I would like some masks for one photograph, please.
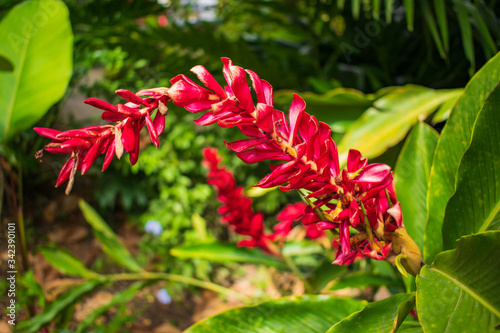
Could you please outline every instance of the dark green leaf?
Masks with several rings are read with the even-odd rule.
[[[40,251],[47,261],[55,267],[56,269],[65,274],[90,278],[94,277],[98,277],[99,275],[93,272],[88,270],[81,261],[69,253],[61,249],[47,248],[40,248]]]
[[[205,259],[211,261],[224,263],[231,262],[239,262],[264,265],[282,268],[287,267],[284,263],[276,258],[265,254],[261,251],[253,248],[249,248],[239,247],[234,244],[224,243],[202,243],[200,244],[176,247],[170,251],[172,255],[181,259],[194,258]]]
[[[453,248],[457,239],[464,235],[495,229],[500,229],[500,135],[498,128],[500,121],[500,88],[498,84],[486,100],[477,117],[473,129],[471,142],[460,163],[456,184],[456,191],[447,204],[443,226],[443,244],[445,250]]]
[[[361,333],[389,332],[395,332],[409,313],[415,304],[415,293],[403,294],[397,294],[380,301],[367,304],[362,310],[353,314],[336,324],[327,331],[327,333],[357,332]]]
[[[485,50],[486,57],[489,58],[493,57],[498,51],[494,41],[485,23],[485,21],[482,17],[477,7],[470,3],[466,3],[467,10],[471,14],[474,23],[483,41],[483,45]]]
[[[99,286],[100,282],[96,280],[92,280],[72,289],[62,296],[61,296],[47,307],[44,312],[31,318],[31,319],[20,322],[16,325],[16,330],[25,333],[36,333],[45,325],[51,322],[58,314],[77,301],[86,294]]]
[[[428,0],[422,0],[420,1],[422,13],[426,24],[437,47],[441,57],[443,60],[446,56],[440,36],[436,24],[436,22],[429,5]]]
[[[437,255],[433,265],[423,267],[417,279],[417,310],[424,330],[429,333],[438,332],[494,332],[494,326],[500,322],[500,263],[498,259],[500,255],[500,231],[489,231],[484,233],[460,238],[456,249],[443,252]]]
[[[331,325],[354,312],[362,309],[365,303],[352,299],[345,299],[324,295],[307,295],[302,297],[293,296],[264,302],[254,306],[235,308],[201,321],[187,329],[184,333],[194,333],[201,332],[205,333],[216,332],[247,333],[272,333],[293,332],[324,333]]]
[[[440,136],[436,150],[432,167],[427,198],[427,216],[423,255],[426,262],[432,262],[434,256],[443,249],[442,236],[442,226],[446,206],[455,189],[456,176],[461,158],[468,147],[471,139],[472,128],[475,122],[477,115],[490,91],[495,87],[500,79],[500,53],[489,61],[474,76],[466,87],[464,92],[457,102]]]
[[[394,183],[398,199],[401,203],[401,207],[403,214],[404,224],[409,235],[416,243],[421,250],[422,248],[427,214],[426,210],[428,183],[433,158],[438,139],[438,135],[433,128],[423,122],[419,122],[414,128],[405,143],[396,165],[394,176]]]
[[[448,52],[449,50],[449,35],[447,21],[445,1],[443,0],[434,0],[433,2],[439,28],[445,51]]]
[[[117,263],[130,270],[136,272],[142,271],[142,269],[134,259],[126,248],[116,235],[106,223],[91,206],[87,204],[84,200],[80,200],[79,205],[86,221],[92,226],[94,233],[104,252],[114,259],[115,259]]]
[[[475,70],[475,56],[473,39],[471,25],[470,26],[469,16],[463,0],[453,0],[457,10],[457,15],[459,23],[462,38],[462,42],[465,55],[471,66],[469,70],[471,77]]]
[[[72,73],[72,61],[73,39],[68,10],[63,2],[58,0],[36,0],[24,2],[12,9],[0,23],[0,55],[7,57],[12,63],[14,70],[10,72],[0,71],[0,142],[7,140],[17,133],[31,126],[44,115],[51,106],[62,98]]]
[[[344,266],[332,264],[331,260],[327,259],[322,262],[315,270],[308,279],[309,282],[316,292],[318,292],[324,288],[332,281],[345,273],[348,269]]]
[[[0,72],[12,72],[14,69],[14,67],[11,61],[5,57],[0,55]]]

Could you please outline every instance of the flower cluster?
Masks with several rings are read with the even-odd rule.
[[[165,125],[165,116],[167,112],[166,102],[167,98],[163,93],[144,99],[127,90],[121,89],[115,92],[128,102],[124,104],[113,105],[94,98],[86,99],[85,103],[103,110],[102,119],[116,123],[112,125],[92,126],[74,130],[60,131],[48,128],[33,128],[38,134],[53,140],[35,155],[40,160],[44,150],[53,153],[71,155],[61,169],[56,184],[56,188],[68,180],[66,195],[71,191],[76,171],[81,170],[82,175],[88,171],[100,154],[105,154],[102,171],[107,170],[115,154],[119,160],[125,151],[130,154],[130,161],[132,165],[137,162],[139,154],[139,142],[141,129],[146,124],[152,142],[158,147],[159,143],[158,136],[163,132]],[[158,110],[153,121],[150,117],[157,108]]]
[[[91,104],[104,109],[103,119],[118,121],[117,125],[111,126],[102,132],[111,133],[104,137],[98,130],[91,129],[92,135],[84,137],[89,143],[73,157],[74,146],[65,150],[60,146],[70,138],[81,138],[67,135],[63,138],[45,130],[46,135],[55,140],[52,144],[67,152],[71,152],[77,169],[82,164],[82,172],[87,169],[98,153],[105,152],[108,157],[112,143],[104,144],[116,127],[123,129],[122,141],[118,140],[130,154],[133,164],[137,159],[138,152],[136,142],[124,137],[126,129],[136,137],[145,120],[149,130],[156,127],[149,117],[155,106],[166,109],[165,104],[169,101],[193,113],[204,112],[195,122],[200,125],[217,124],[223,128],[236,127],[249,138],[232,142],[226,142],[226,146],[247,164],[265,161],[283,162],[270,165],[271,172],[256,185],[263,188],[278,186],[284,191],[299,190],[309,203],[302,220],[305,225],[315,224],[321,230],[331,230],[337,235],[334,245],[337,249],[335,264],[350,264],[358,257],[370,257],[378,260],[395,258],[399,254],[406,256],[405,250],[409,245],[398,236],[398,246],[392,246],[394,236],[403,234],[402,213],[394,193],[390,168],[383,164],[368,164],[357,150],[349,150],[346,167],[341,170],[336,143],[332,140],[330,126],[304,111],[306,104],[300,96],[294,95],[287,117],[273,106],[273,91],[271,85],[252,71],[234,65],[230,59],[222,58],[225,87],[221,86],[203,66],[195,66],[192,70],[205,87],[199,85],[182,74],[171,79],[171,88],[159,88],[140,91],[134,98],[132,93],[122,96],[131,104],[117,107],[93,99]],[[251,88],[247,81],[247,74],[252,83]],[[100,145],[92,140],[101,140]],[[151,140],[158,140],[153,134]],[[140,104],[146,106],[140,110]]]
[[[234,233],[251,237],[249,239],[241,240],[237,245],[248,247],[258,247],[268,252],[273,252],[274,248],[271,243],[277,240],[284,240],[290,233],[293,227],[295,221],[299,221],[304,215],[307,206],[303,203],[289,204],[278,214],[277,219],[280,222],[274,226],[274,233],[267,233],[264,229],[263,214],[254,212],[252,206],[252,200],[244,194],[242,187],[237,187],[236,182],[231,172],[226,169],[226,167],[220,165],[222,159],[218,154],[217,149],[208,147],[203,150],[204,158],[202,162],[204,166],[208,169],[208,184],[212,185],[217,192],[217,198],[223,205],[218,209],[218,213],[222,215],[221,221],[229,226]],[[324,232],[320,230],[314,225],[305,226],[306,230],[306,237],[310,239],[316,239],[324,236]]]
[[[217,191],[217,198],[223,205],[218,209],[218,213],[222,216],[221,221],[229,226],[232,231],[238,234],[251,237],[248,239],[241,240],[237,245],[248,247],[258,247],[270,253],[269,244],[272,238],[270,234],[264,232],[263,213],[254,213],[252,206],[252,199],[248,198],[243,192],[243,187],[236,187],[236,182],[231,172],[227,171],[225,167],[219,165],[222,159],[217,153],[217,149],[213,148],[204,148],[203,153],[204,157],[203,164],[208,170],[208,184],[212,185]]]

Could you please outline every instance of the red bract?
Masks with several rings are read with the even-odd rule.
[[[80,169],[82,174],[87,172],[100,154],[105,154],[102,171],[105,171],[109,166],[115,154],[120,159],[124,151],[129,152],[131,165],[138,161],[140,132],[145,123],[152,141],[157,148],[159,144],[158,136],[164,131],[167,96],[163,94],[144,99],[128,90],[120,89],[115,92],[128,102],[115,105],[93,98],[86,99],[85,103],[103,110],[102,120],[115,121],[114,125],[93,126],[75,130],[70,130],[62,132],[48,128],[33,128],[40,135],[53,140],[35,155],[39,160],[43,155],[43,150],[54,153],[71,155],[62,168],[56,183],[56,187],[69,180],[66,190],[66,195],[71,191],[76,171]],[[155,119],[151,121],[151,116],[158,107]]]
[[[239,246],[252,247],[258,247],[270,253],[269,244],[273,236],[264,232],[263,214],[259,213],[254,213],[252,206],[252,200],[243,194],[243,188],[236,186],[236,182],[231,172],[227,171],[225,167],[220,166],[221,157],[217,155],[217,149],[213,148],[207,148],[203,150],[204,157],[203,164],[208,170],[208,184],[212,185],[216,190],[218,200],[223,204],[218,211],[222,216],[222,222],[228,224],[232,231],[238,234],[251,237],[249,239],[243,240],[238,243]]]
[[[273,234],[273,240],[282,239],[286,237],[291,231],[294,226],[294,222],[300,221],[304,215],[307,205],[301,202],[294,204],[289,204],[280,212],[276,218],[280,222],[273,227],[275,231]],[[326,232],[319,230],[315,224],[311,224],[306,226],[305,225],[306,233],[306,237],[310,239],[316,239],[324,236]]]
[[[315,225],[320,229],[331,229],[337,236],[334,246],[338,249],[335,262],[341,264],[349,264],[359,257],[369,257],[377,259],[394,259],[406,245],[397,246],[396,253],[392,244],[393,234],[403,228],[401,214],[392,186],[392,172],[386,164],[369,164],[356,149],[349,151],[346,168],[341,170],[336,143],[331,139],[331,127],[305,112],[306,104],[300,96],[295,94],[287,116],[273,107],[273,93],[271,85],[253,72],[234,65],[230,59],[222,58],[225,87],[221,86],[203,66],[196,66],[192,70],[206,87],[201,87],[183,75],[176,76],[171,80],[172,88],[155,88],[132,94],[120,90],[119,94],[130,102],[126,104],[114,106],[91,98],[88,103],[104,110],[103,119],[119,122],[107,129],[89,128],[86,136],[80,134],[69,138],[81,138],[89,142],[72,141],[61,147],[63,139],[46,129],[44,135],[54,140],[46,148],[56,148],[56,152],[71,153],[74,164],[65,165],[61,173],[71,178],[74,169],[87,169],[99,154],[113,149],[117,152],[123,149],[129,152],[132,164],[137,161],[139,131],[146,122],[151,129],[162,127],[156,120],[158,112],[152,126],[148,118],[156,107],[166,111],[166,104],[169,100],[191,112],[205,112],[195,123],[202,125],[217,124],[221,127],[237,127],[248,138],[225,144],[245,163],[268,161],[284,162],[270,165],[270,173],[255,186],[266,188],[278,186],[284,191],[299,190],[310,203],[303,215],[302,222],[306,225]],[[109,139],[114,133],[120,133],[122,140]],[[156,145],[157,139],[153,133],[151,139]],[[251,88],[247,82],[247,74],[252,82]],[[139,103],[146,105],[141,110]]]

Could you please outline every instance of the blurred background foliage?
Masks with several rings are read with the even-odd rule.
[[[251,69],[274,86],[277,108],[287,110],[292,92],[279,90],[286,89],[304,93],[309,112],[332,124],[335,139],[340,142],[347,131],[367,109],[379,110],[375,102],[393,91],[391,86],[418,85],[434,89],[462,88],[477,69],[496,53],[500,44],[498,16],[500,12],[500,2],[480,0],[471,1],[317,0],[240,1],[236,0],[160,0],[156,1],[120,0],[66,0],[74,35],[73,74],[65,97],[50,110],[36,126],[64,129],[96,123],[96,118],[79,116],[66,107],[68,100],[97,97],[112,103],[120,102],[114,91],[119,88],[135,91],[149,87],[168,86],[170,78],[182,72],[195,79],[189,71],[194,65],[203,64],[221,82],[222,76],[220,57],[230,57],[236,65]],[[128,220],[142,231],[147,221],[159,221],[164,230],[157,238],[147,233],[141,243],[141,265],[153,260],[156,269],[205,278],[212,272],[210,265],[203,261],[191,262],[171,260],[170,249],[180,244],[196,244],[204,232],[223,240],[233,237],[219,224],[213,190],[206,183],[206,171],[201,165],[201,149],[207,146],[217,147],[241,186],[249,187],[269,172],[266,167],[244,164],[226,150],[221,138],[230,141],[241,138],[239,132],[215,127],[208,129],[194,126],[191,122],[197,116],[172,107],[167,118],[166,130],[160,139],[160,148],[155,150],[146,137],[138,164],[132,168],[126,158],[114,162],[104,175],[96,166],[84,177],[77,177],[73,192],[89,201],[115,229]],[[45,156],[49,162],[40,166],[34,159],[26,158],[23,164],[25,207],[35,207],[27,213],[28,233],[43,243],[45,237],[34,230],[43,220],[43,208],[64,191],[51,189],[63,159]],[[287,203],[300,200],[296,194],[273,191],[254,198],[254,208],[265,213],[269,225],[273,225],[275,212]],[[45,143],[28,129],[9,144],[30,157]],[[407,127],[398,139],[373,156],[393,167],[407,132]],[[429,117],[439,107],[439,103],[414,118],[424,118],[439,130],[451,105],[438,111],[439,116]],[[20,1],[0,0],[1,17]],[[207,222],[200,228],[193,227],[193,220],[201,214]],[[334,123],[325,118],[337,117],[334,112],[344,112],[343,122]]]

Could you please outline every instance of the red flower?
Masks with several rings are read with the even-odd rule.
[[[192,70],[206,87],[201,87],[183,75],[176,76],[171,80],[172,88],[158,88],[141,91],[135,94],[122,90],[116,92],[127,100],[127,104],[114,106],[98,100],[90,99],[85,102],[104,110],[103,119],[118,122],[113,126],[82,129],[64,137],[48,130],[39,133],[54,140],[45,148],[62,153],[72,153],[71,158],[61,171],[60,179],[71,178],[76,169],[87,170],[100,153],[106,153],[105,162],[106,168],[115,150],[118,156],[123,149],[130,153],[131,162],[136,163],[138,155],[138,138],[140,129],[146,122],[153,143],[157,144],[157,134],[161,133],[166,104],[170,100],[192,112],[205,112],[195,123],[201,125],[209,125],[215,123],[222,127],[236,127],[249,138],[225,144],[243,161],[250,164],[267,160],[284,162],[270,165],[270,173],[256,185],[264,188],[278,186],[283,190],[300,190],[310,203],[303,213],[302,222],[308,226],[314,225],[320,229],[331,229],[337,236],[333,246],[337,248],[335,263],[349,264],[357,258],[367,256],[378,260],[400,254],[392,251],[392,236],[399,228],[403,228],[401,212],[394,193],[390,167],[382,164],[369,164],[357,150],[349,150],[346,169],[340,170],[337,148],[331,137],[331,127],[305,112],[305,101],[295,94],[288,112],[288,119],[282,111],[274,109],[271,85],[253,72],[234,65],[230,59],[223,58],[223,72],[226,83],[224,89],[203,66],[196,66]],[[250,213],[251,207],[236,187],[219,194],[219,199],[235,209],[225,211],[225,221],[239,231],[252,237],[251,244],[258,244],[263,237],[262,218],[252,212],[248,217],[241,216],[243,211]],[[158,106],[160,110],[152,122],[149,116]],[[226,185],[212,177],[214,184],[218,183],[221,189]],[[247,84],[247,74],[251,78],[252,88]],[[257,98],[254,102],[251,89]]]

